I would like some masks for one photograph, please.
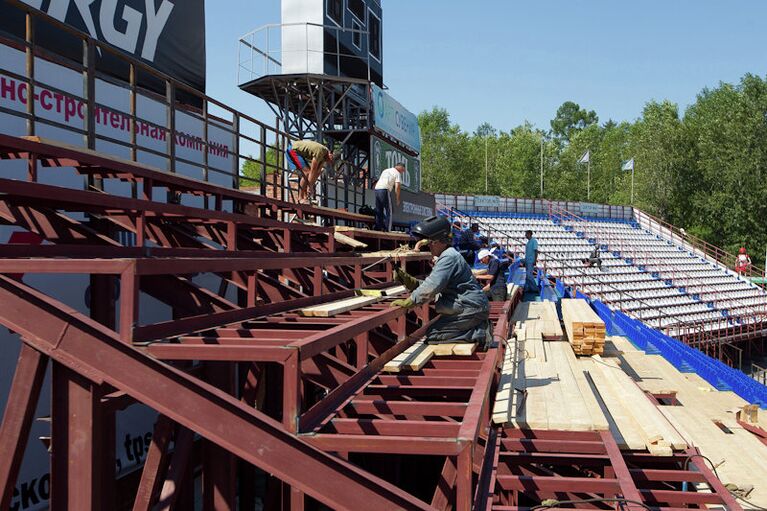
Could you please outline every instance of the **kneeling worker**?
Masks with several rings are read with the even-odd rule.
[[[394,277],[411,292],[410,298],[393,301],[391,305],[409,308],[432,301],[436,299],[435,308],[440,317],[429,329],[426,334],[426,342],[433,344],[462,342],[485,344],[489,338],[489,302],[480,285],[474,277],[469,266],[461,255],[451,245],[451,225],[446,218],[439,216],[431,216],[415,226],[412,230],[412,235],[419,239],[417,247],[428,245],[430,252],[436,259],[432,271],[422,282],[398,267]]]

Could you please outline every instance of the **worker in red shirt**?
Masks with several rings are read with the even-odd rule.
[[[735,268],[736,272],[740,275],[746,274],[750,269],[751,264],[751,260],[746,251],[745,247],[741,247],[738,255],[736,259],[736,263]]]

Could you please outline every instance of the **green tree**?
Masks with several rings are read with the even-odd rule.
[[[565,101],[558,109],[554,118],[550,122],[553,135],[559,139],[569,142],[574,132],[580,131],[593,124],[598,123],[598,116],[593,110],[589,111],[581,108],[577,103],[570,101]]]

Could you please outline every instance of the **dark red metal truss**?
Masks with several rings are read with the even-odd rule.
[[[705,508],[712,505],[735,510],[742,508],[708,467],[695,448],[668,456],[653,456],[649,454],[620,450],[609,431],[597,432],[531,431],[500,428],[491,432],[487,445],[475,503],[475,510],[514,511],[530,510],[551,498],[550,509],[578,508],[589,509],[612,509],[619,507],[636,510],[649,508],[661,510]]]

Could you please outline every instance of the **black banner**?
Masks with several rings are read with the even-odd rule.
[[[204,0],[24,0],[25,3],[98,39],[193,87],[201,92],[205,92],[205,27]],[[39,46],[81,63],[83,59],[83,49],[78,39],[44,21],[38,20],[35,25],[35,41]],[[0,0],[0,32],[23,39],[25,34],[24,12],[9,2]],[[97,69],[121,79],[129,80],[128,66],[118,58],[105,52],[97,51]],[[160,84],[139,73],[139,85],[156,90]]]

